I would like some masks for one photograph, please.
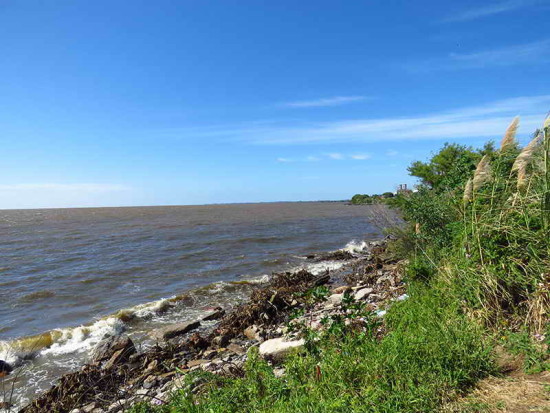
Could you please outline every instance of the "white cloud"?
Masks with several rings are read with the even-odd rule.
[[[428,72],[440,70],[476,69],[494,66],[509,66],[533,63],[540,64],[550,61],[550,40],[546,39],[541,41],[533,42],[520,45],[516,45],[470,53],[451,53],[446,57],[430,59],[405,63],[405,68],[413,72]]]
[[[310,155],[300,159],[278,158],[277,159],[278,162],[315,162],[325,160],[338,160],[336,161],[345,160],[366,160],[371,158],[371,154],[352,154],[332,153],[328,153],[323,155]]]
[[[357,154],[353,155],[350,155],[351,159],[358,160],[366,160],[371,158],[371,155],[367,154]]]
[[[396,156],[400,153],[398,151],[392,150],[388,150],[386,153],[387,156],[392,157]]]
[[[72,184],[48,183],[28,183],[26,184],[16,184],[0,185],[0,191],[30,191],[43,190],[61,192],[84,192],[89,193],[126,191],[132,189],[126,186],[115,184],[78,183]]]
[[[280,106],[295,108],[325,107],[330,106],[336,106],[365,100],[368,98],[365,96],[335,96],[337,97],[322,98],[314,100],[302,101],[297,101],[284,103]]]
[[[474,8],[458,13],[443,20],[443,22],[453,22],[468,21],[499,14],[509,12],[530,6],[538,2],[537,0],[507,0],[509,1],[500,2],[487,5],[480,7]]]
[[[245,129],[234,135],[234,131],[226,136],[253,144],[284,145],[311,144],[320,143],[398,141],[436,139],[442,140],[468,138],[487,138],[498,139],[514,116],[521,115],[521,131],[529,134],[540,126],[550,106],[550,94],[539,96],[527,96],[495,101],[482,105],[465,107],[439,112],[429,113],[406,117],[351,120],[319,123],[314,126],[307,125],[290,127],[275,127],[253,130]],[[331,159],[343,158],[343,154],[332,154]]]

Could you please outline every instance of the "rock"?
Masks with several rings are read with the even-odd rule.
[[[139,389],[134,393],[138,396],[145,396],[151,393],[150,392],[150,391],[151,390],[142,388],[143,389]]]
[[[143,388],[146,389],[150,389],[156,385],[157,381],[158,381],[156,377],[152,375],[149,375],[144,381],[142,385]]]
[[[217,347],[224,347],[229,343],[230,337],[227,335],[221,335],[214,337],[212,340],[212,344]]]
[[[287,341],[281,337],[268,340],[259,345],[259,352],[261,356],[272,359],[275,361],[280,361],[286,356],[294,349],[298,348],[303,347],[304,343],[303,339],[291,341]]]
[[[13,370],[12,366],[6,362],[2,360],[0,360],[0,377],[3,377],[11,373]]]
[[[70,413],[82,413],[82,410],[77,408],[76,408],[72,410],[71,409]],[[2,405],[0,402],[0,409],[4,407]]]
[[[83,406],[81,410],[85,413],[89,413],[93,411],[96,407],[96,403],[94,402],[88,404],[84,406]]]
[[[347,291],[351,290],[351,287],[347,286],[341,286],[337,287],[332,290],[333,294],[342,294],[346,292]]]
[[[199,359],[197,360],[193,360],[188,362],[187,365],[188,368],[192,368],[196,366],[201,366],[199,365],[207,363],[210,361],[208,360],[203,359]]]
[[[150,333],[151,337],[158,340],[167,340],[177,336],[185,334],[199,327],[201,323],[198,321],[192,321],[194,322],[179,323],[171,325],[161,328],[154,330]]]
[[[124,410],[126,402],[126,400],[124,399],[122,399],[115,402],[110,405],[109,406],[107,410],[108,413],[116,413]]]
[[[209,321],[216,320],[224,316],[225,314],[225,310],[224,310],[220,307],[215,307],[211,312],[202,318],[202,321]]]
[[[342,304],[343,294],[334,294],[330,296],[329,296],[326,303],[329,306],[336,306]]]
[[[122,351],[123,357],[128,357],[136,352],[135,346],[131,339],[127,336],[122,336],[110,336],[101,341],[95,348],[93,352],[93,358],[94,362],[99,362],[111,359],[115,353]]]
[[[154,359],[156,360],[151,361],[148,365],[145,371],[147,372],[152,371],[154,371],[158,366],[158,360]]]
[[[209,344],[207,340],[206,340],[197,332],[196,332],[189,338],[188,343],[192,348],[200,350],[203,350],[207,348]]]
[[[227,349],[232,352],[240,355],[241,354],[245,354],[246,352],[246,350],[241,346],[237,344],[232,343],[227,346]]]
[[[108,361],[104,364],[103,368],[107,370],[118,364],[128,360],[128,355],[129,357],[128,350],[126,349],[120,349],[114,353]]]
[[[364,288],[355,292],[354,296],[355,300],[361,300],[363,299],[373,292],[373,289],[371,288]]]
[[[273,371],[275,377],[280,378],[284,376],[285,374],[285,369],[283,368],[275,368]]]
[[[208,350],[203,353],[203,358],[205,359],[212,360],[218,353],[218,351],[216,350]]]
[[[259,330],[257,326],[256,325],[252,325],[252,326],[246,328],[243,332],[244,336],[251,340],[255,340],[260,341],[261,338],[259,334]]]

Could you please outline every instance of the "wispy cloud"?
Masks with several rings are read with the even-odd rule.
[[[331,153],[327,153],[322,155],[310,155],[303,158],[277,158],[277,162],[283,163],[296,162],[315,162],[325,160],[339,161],[344,160],[366,160],[371,158],[371,154],[353,154]]]
[[[280,106],[294,108],[303,108],[320,107],[335,106],[347,104],[355,102],[367,100],[369,98],[365,96],[335,96],[337,97],[323,98],[313,100],[299,101],[287,102],[280,105]]]
[[[490,16],[513,11],[531,6],[539,2],[536,0],[509,0],[502,2],[498,2],[462,11],[458,13],[443,19],[443,22],[453,22],[468,21]]]
[[[547,60],[550,56],[550,40],[544,40],[542,41],[491,50],[483,51],[475,53],[463,54],[454,53],[449,56],[454,66],[469,68],[477,68],[489,66],[507,66],[532,62],[537,61],[541,62]]]
[[[307,125],[288,127],[275,127],[253,130],[242,130],[236,134],[234,130],[225,137],[254,144],[273,145],[296,145],[326,143],[353,142],[367,143],[381,141],[399,141],[436,139],[441,140],[471,138],[499,138],[514,115],[521,115],[521,132],[530,133],[540,125],[550,107],[550,94],[539,96],[527,96],[495,101],[483,105],[464,107],[450,110],[407,117],[349,120],[319,123],[314,126]],[[224,135],[221,130],[219,136]]]
[[[131,188],[123,185],[113,184],[82,183],[69,184],[50,183],[28,183],[24,184],[16,184],[0,185],[0,191],[32,191],[43,190],[52,191],[75,192],[97,193],[104,192],[114,192],[131,190]]]
[[[469,53],[451,53],[445,57],[408,62],[405,64],[405,68],[413,72],[428,72],[440,70],[473,69],[489,67],[508,66],[533,63],[542,64],[550,60],[550,40],[545,40],[519,45],[514,45],[500,48]]]
[[[367,160],[371,158],[371,155],[367,154],[357,154],[353,155],[350,155],[351,159],[356,160]]]

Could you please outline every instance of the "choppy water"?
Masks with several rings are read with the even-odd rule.
[[[146,346],[145,332],[161,324],[194,318],[213,305],[231,306],[250,293],[250,286],[237,281],[250,280],[257,281],[271,272],[305,265],[303,256],[312,252],[338,250],[353,241],[378,238],[381,232],[368,221],[367,207],[357,207],[331,202],[313,202],[194,206],[0,211],[0,358],[22,366],[15,394],[24,400],[49,387],[55,378],[85,362],[89,349],[107,333],[126,331]],[[320,271],[331,262],[311,269]]]

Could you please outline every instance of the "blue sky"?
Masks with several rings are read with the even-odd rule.
[[[522,118],[519,138],[523,143],[550,110],[550,35],[547,30],[550,0],[466,1],[283,0],[271,1],[245,0],[107,0],[58,0],[54,1],[0,0],[0,137],[3,156],[0,165],[0,208],[190,204],[290,200],[345,199],[356,193],[374,193],[392,190],[400,183],[414,183],[405,169],[415,159],[424,159],[446,141],[478,145],[489,139],[499,140],[508,123],[518,114]]]

